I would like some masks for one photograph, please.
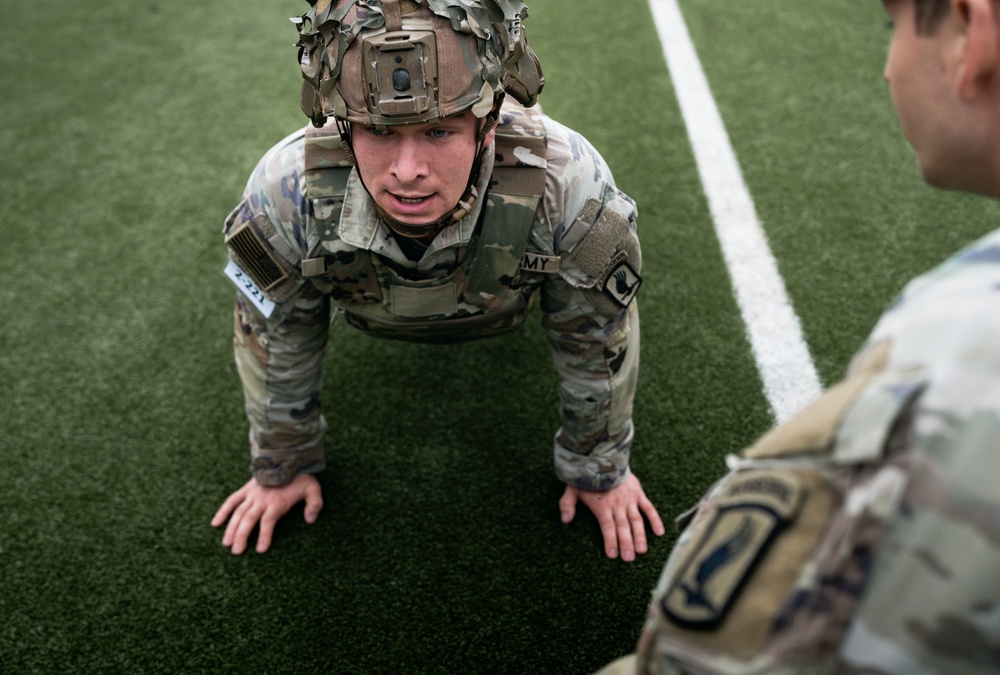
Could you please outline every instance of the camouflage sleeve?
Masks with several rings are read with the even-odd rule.
[[[299,296],[282,322],[272,325],[238,293],[234,315],[234,354],[238,372],[243,385],[246,415],[250,424],[251,469],[254,476],[261,485],[284,485],[300,472],[318,472],[325,467],[323,439],[326,423],[320,409],[320,394],[322,386],[322,361],[329,327],[329,304],[326,296],[311,287]]]
[[[584,138],[561,127],[549,126],[549,176],[545,200],[552,213],[564,216],[554,228],[554,248],[561,257],[560,274],[551,276],[543,286],[542,307],[554,365],[560,381],[561,424],[554,441],[555,469],[560,480],[582,489],[607,490],[621,483],[628,474],[630,448],[633,438],[632,410],[639,369],[639,313],[634,297],[640,283],[641,257],[636,230],[635,203],[616,188],[605,162]]]
[[[560,323],[557,315],[547,315],[543,321],[548,333],[554,365],[560,380],[561,425],[555,437],[555,463],[557,476],[566,483],[588,490],[607,490],[621,483],[627,475],[633,432],[631,416],[638,372],[639,319],[635,303],[604,321],[585,315]]]
[[[224,229],[230,260],[226,272],[237,284],[238,291],[234,316],[234,356],[244,392],[245,408],[250,427],[251,469],[254,477],[263,485],[283,485],[300,472],[319,472],[324,466],[323,436],[326,424],[320,408],[324,354],[330,323],[329,297],[302,279],[298,264],[309,248],[305,232],[306,209],[300,180],[302,156],[301,134],[294,134],[274,147],[259,163],[248,182],[242,203],[228,216]]]

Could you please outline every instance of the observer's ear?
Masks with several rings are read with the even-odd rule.
[[[959,59],[958,80],[958,93],[964,98],[973,97],[982,92],[984,84],[1000,88],[1000,0],[953,0],[951,16],[946,20],[954,23],[958,40],[956,44]]]

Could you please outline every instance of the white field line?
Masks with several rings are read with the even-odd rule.
[[[792,307],[760,223],[723,123],[676,0],[649,0],[656,27],[658,31],[723,254],[762,380],[764,391],[778,423],[786,420],[816,397],[822,388],[802,333],[800,323]]]

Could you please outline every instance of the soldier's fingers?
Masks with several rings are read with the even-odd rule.
[[[318,516],[324,505],[321,488],[318,482],[314,482],[306,489],[305,496],[305,504],[304,517],[307,523],[314,523]]]
[[[648,520],[653,531],[658,536],[663,536],[665,533],[665,528],[661,518],[652,502],[644,497],[640,502],[640,507]]]
[[[231,547],[241,521],[249,506],[248,502],[244,500],[236,506],[229,518],[223,537],[222,542],[223,546]]]
[[[645,523],[637,505],[631,503],[627,510],[627,515],[631,528],[632,535],[635,546],[635,552],[639,554],[643,554],[647,552],[647,543],[645,531]]]
[[[211,522],[212,526],[218,527],[227,519],[229,515],[245,498],[246,485],[244,487],[231,494],[222,504],[213,517]]]
[[[578,497],[576,491],[571,487],[567,486],[562,496],[559,501],[560,514],[562,523],[568,523],[572,521],[575,516],[576,509],[576,505]]]
[[[231,552],[236,555],[241,554],[246,548],[247,542],[253,530],[260,519],[262,511],[259,506],[253,506],[245,511],[241,516],[232,541]]]
[[[281,513],[276,513],[273,508],[268,508],[263,514],[260,520],[260,527],[257,538],[256,553],[265,553],[269,548],[272,540],[274,528],[277,521],[281,516]]]
[[[615,525],[618,542],[621,552],[621,556],[624,561],[629,562],[633,561],[635,557],[635,550],[632,535],[632,529],[630,521],[626,512],[626,509],[622,508],[615,511]]]
[[[219,527],[225,522],[234,506],[231,502],[231,498],[230,496],[215,513],[212,518],[211,523],[212,527]]]
[[[602,534],[605,550],[607,557],[613,559],[618,557],[618,543],[617,530],[614,518],[610,508],[599,507],[592,505],[591,508],[597,520]]]

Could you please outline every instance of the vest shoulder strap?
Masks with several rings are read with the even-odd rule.
[[[495,137],[495,157],[493,174],[490,185],[490,192],[528,197],[540,197],[545,189],[547,138],[541,113],[535,108],[526,108],[513,100],[505,100]]]
[[[312,202],[316,218],[323,220],[333,220],[339,217],[349,176],[353,166],[348,151],[344,148],[334,119],[332,117],[323,127],[317,128],[312,125],[306,127],[304,146],[306,196]]]

